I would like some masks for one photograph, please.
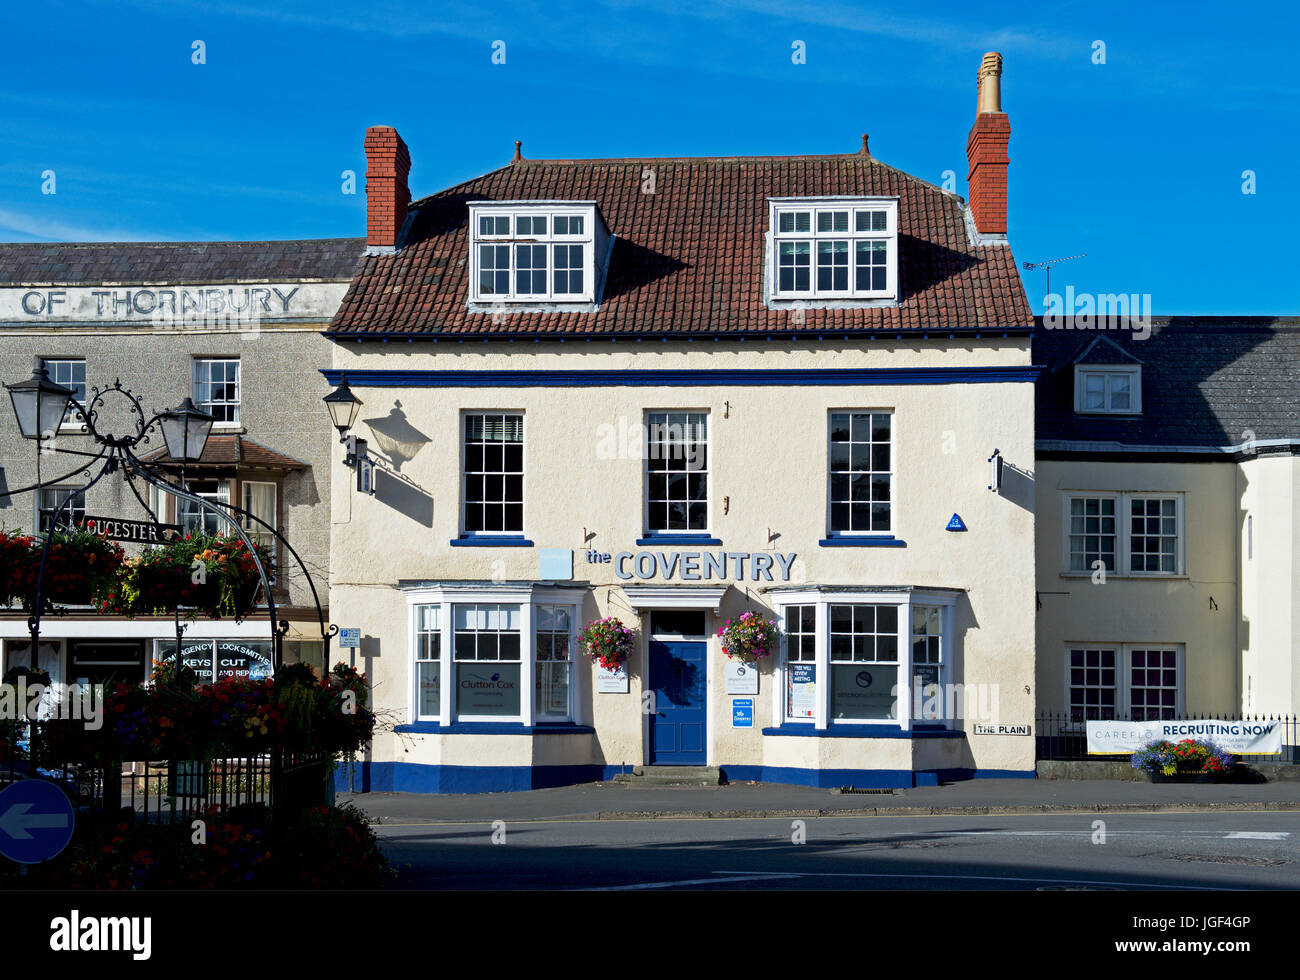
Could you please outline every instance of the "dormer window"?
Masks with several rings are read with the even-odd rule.
[[[770,201],[770,299],[805,299],[891,300],[897,298],[897,198],[835,198],[831,199],[778,199]]]
[[[471,252],[471,274],[470,303],[493,305],[504,303],[565,304],[593,302],[598,266],[608,236],[592,202],[479,202],[470,204]]]
[[[1106,414],[1135,415],[1141,412],[1141,382],[1140,365],[1104,366],[1075,365],[1075,412],[1083,414]]]

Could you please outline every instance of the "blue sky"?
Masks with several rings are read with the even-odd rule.
[[[975,73],[984,50],[1004,53],[1003,104],[1011,119],[1010,237],[1018,261],[1087,254],[1054,270],[1053,291],[1149,293],[1155,314],[1279,314],[1300,312],[1300,280],[1285,264],[1300,208],[1300,81],[1292,51],[1300,16],[1290,5],[1145,4],[1103,2],[868,4],[782,0],[487,3],[114,1],[9,6],[0,83],[0,240],[267,239],[364,235],[363,134],[366,125],[394,124],[412,149],[412,193],[418,197],[508,162],[516,138],[534,158],[832,153],[856,151],[864,131],[878,159],[938,184],[951,169],[965,197],[965,138],[975,112]],[[1041,309],[1043,273],[1023,273],[1034,308]],[[358,173],[357,194],[342,194],[344,170]],[[42,172],[54,170],[56,194],[42,194]],[[795,40],[806,42],[806,64],[791,63]],[[506,41],[506,64],[490,61],[496,40]],[[192,64],[193,41],[206,45],[206,64]],[[1255,194],[1241,193],[1246,170],[1255,172]],[[1105,43],[1105,64],[1093,63],[1095,41]]]

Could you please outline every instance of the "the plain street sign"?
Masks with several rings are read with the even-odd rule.
[[[360,628],[342,628],[339,634],[339,644],[341,648],[359,648],[360,644]]]
[[[75,818],[73,807],[67,795],[55,784],[39,779],[24,779],[11,785],[0,793],[0,853],[19,864],[35,864],[53,858],[67,846],[72,834]]]

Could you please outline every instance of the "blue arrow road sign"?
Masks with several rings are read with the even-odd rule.
[[[67,846],[72,834],[75,817],[72,805],[66,794],[54,784],[40,779],[27,779],[16,782],[0,793],[0,853],[19,864],[34,864],[53,858]]]

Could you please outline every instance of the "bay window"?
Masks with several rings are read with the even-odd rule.
[[[449,726],[459,723],[489,723],[526,726],[574,721],[579,678],[573,667],[582,590],[558,588],[538,589],[530,585],[479,588],[458,584],[424,587],[409,591],[411,651],[411,721]]]
[[[770,590],[765,594],[781,614],[785,648],[775,693],[774,716],[780,725],[803,724],[850,734],[856,725],[865,733],[884,727],[906,730],[918,726],[948,726],[977,707],[969,691],[959,692],[948,675],[954,641],[953,618],[958,589],[858,591],[845,588],[809,587]]]

